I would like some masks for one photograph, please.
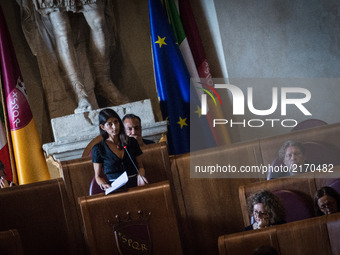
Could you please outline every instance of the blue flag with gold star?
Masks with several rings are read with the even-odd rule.
[[[168,120],[169,124],[167,137],[168,141],[169,155],[185,153],[190,151],[190,129],[189,125],[190,121],[190,76],[176,41],[175,37],[167,19],[167,15],[160,1],[161,0],[149,0],[149,9],[151,33],[151,40],[153,53],[154,69],[157,88],[163,118]]]

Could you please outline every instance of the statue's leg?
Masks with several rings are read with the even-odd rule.
[[[93,6],[95,7],[88,8],[84,11],[84,15],[91,29],[90,38],[90,51],[92,63],[96,79],[96,94],[106,99],[110,104],[115,105],[120,105],[129,102],[128,98],[120,92],[112,81],[110,75],[110,41],[109,34],[107,30],[105,18],[103,9],[97,6]]]
[[[80,112],[89,111],[92,109],[91,105],[88,100],[79,66],[77,62],[77,58],[75,49],[72,41],[71,34],[71,29],[68,17],[66,12],[51,12],[49,15],[50,19],[53,29],[56,45],[57,55],[61,66],[66,75],[67,80],[70,82],[74,91],[78,105],[74,112],[76,113]]]

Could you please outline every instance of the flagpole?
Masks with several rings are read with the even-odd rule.
[[[0,83],[1,87],[0,91],[1,97],[1,102],[4,116],[5,132],[6,134],[10,160],[13,182],[17,184],[19,182],[18,181],[15,162],[13,150],[11,135],[9,130],[8,117],[6,109],[6,103],[3,91],[4,87],[3,88],[2,75],[0,71]]]

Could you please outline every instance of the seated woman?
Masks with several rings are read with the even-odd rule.
[[[97,184],[104,190],[110,188],[110,184],[116,179],[125,171],[126,171],[129,178],[128,182],[123,187],[125,188],[134,187],[143,183],[137,183],[137,178],[138,172],[142,177],[146,174],[139,156],[143,153],[142,152],[136,139],[126,136],[123,123],[118,114],[113,109],[105,109],[99,112],[99,125],[100,133],[103,139],[92,148],[92,160]],[[108,182],[103,178],[102,169],[107,178]]]
[[[318,216],[330,214],[338,212],[340,212],[340,196],[333,188],[326,186],[319,188],[315,194],[314,199],[314,204],[316,215]]]
[[[247,200],[247,204],[249,215],[252,215],[254,218],[254,223],[246,227],[245,230],[261,229],[269,226],[274,225],[285,223],[285,211],[283,206],[278,197],[271,192],[266,190],[262,190],[250,196]]]

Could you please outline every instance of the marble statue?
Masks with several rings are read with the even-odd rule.
[[[97,98],[104,98],[110,106],[123,104],[128,102],[128,98],[122,94],[112,81],[110,75],[111,54],[115,44],[116,31],[111,0],[17,0],[21,8],[21,22],[26,39],[33,53],[37,58],[48,105],[53,108],[52,112],[61,110],[59,105],[67,105],[62,99],[71,95],[71,100],[75,101],[74,113],[86,112],[98,107]],[[54,115],[64,115],[60,113]]]

